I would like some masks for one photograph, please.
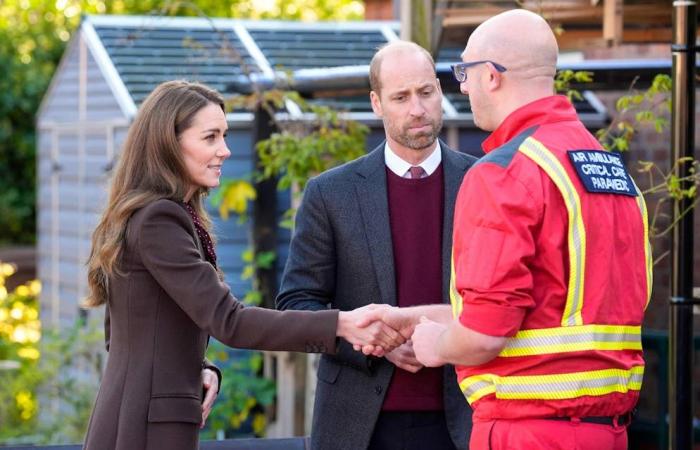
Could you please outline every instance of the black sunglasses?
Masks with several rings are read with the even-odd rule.
[[[495,69],[499,72],[505,72],[507,69],[503,66],[495,62],[488,60],[478,60],[480,61],[466,62],[460,63],[452,65],[451,66],[455,79],[460,83],[465,82],[467,77],[466,73],[466,69],[473,66],[484,63],[489,63],[493,65]]]

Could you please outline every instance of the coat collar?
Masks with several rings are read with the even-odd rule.
[[[576,112],[573,106],[566,96],[559,95],[555,95],[536,100],[517,109],[510,114],[491,134],[488,138],[483,141],[482,146],[485,154],[501,146],[522,132],[533,126],[565,121],[578,120]]]

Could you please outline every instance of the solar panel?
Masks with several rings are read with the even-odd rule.
[[[161,82],[176,79],[185,79],[204,83],[221,92],[225,92],[227,84],[246,71],[259,72],[259,67],[231,29],[216,31],[207,29],[175,28],[159,28],[153,25],[141,27],[122,27],[95,25],[95,29],[120,76],[137,105]]]
[[[294,70],[306,68],[313,68],[358,65],[367,65],[379,46],[386,44],[387,40],[380,30],[349,30],[345,29],[331,30],[316,30],[308,26],[301,26],[296,30],[285,29],[281,30],[268,29],[258,30],[249,28],[249,32],[273,68],[284,70]]]

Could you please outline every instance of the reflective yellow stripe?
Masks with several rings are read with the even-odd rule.
[[[593,350],[642,350],[641,339],[641,326],[603,325],[589,324],[591,325],[525,330],[519,332],[513,337],[508,339],[504,348],[498,356],[505,357],[514,357]]]
[[[586,244],[586,236],[581,209],[581,202],[577,190],[571,182],[565,169],[557,158],[540,142],[530,137],[521,144],[518,150],[531,159],[548,174],[561,193],[568,212],[568,234],[569,268],[570,272],[567,291],[567,301],[561,322],[562,326],[583,325],[581,311],[583,306]]]
[[[649,238],[648,213],[645,201],[641,191],[632,180],[632,182],[638,194],[636,200],[643,220],[644,236],[644,247],[645,253],[646,275],[647,299],[646,301],[645,310],[648,305],[651,298],[653,277],[653,259],[651,245]]]
[[[457,290],[455,285],[456,281],[454,263],[454,255],[452,251],[451,258],[451,270],[449,290],[450,300],[452,308],[453,317],[458,318],[461,314],[463,307],[463,302],[461,296]]]
[[[633,367],[629,370],[619,369],[609,369],[550,375],[516,376],[499,376],[492,374],[484,374],[466,378],[460,382],[460,386],[467,400],[472,403],[489,394],[495,394],[497,399],[514,400],[536,399],[549,400],[561,400],[577,398],[584,396],[600,396],[615,392],[624,393],[641,390],[644,369],[644,365]]]

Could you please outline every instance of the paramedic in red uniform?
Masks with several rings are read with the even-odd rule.
[[[467,174],[458,195],[454,220],[452,292],[452,311],[431,307],[396,310],[382,319],[410,334],[417,357],[426,367],[455,363],[460,386],[475,412],[470,448],[477,449],[627,449],[626,429],[638,399],[644,368],[641,345],[641,324],[652,286],[645,203],[617,154],[602,151],[600,144],[584,127],[567,97],[552,94],[558,48],[550,27],[539,15],[523,10],[514,10],[490,18],[473,32],[454,72],[464,94],[468,94],[476,125],[492,133],[482,145],[486,154]]]

